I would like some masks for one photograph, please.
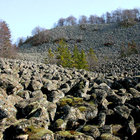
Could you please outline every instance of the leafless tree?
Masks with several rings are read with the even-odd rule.
[[[108,11],[106,14],[106,21],[107,23],[111,23],[111,15]]]
[[[87,24],[88,22],[87,17],[83,15],[81,17],[80,15],[79,24]]]
[[[39,26],[35,27],[32,31],[32,34],[33,36],[38,34],[43,31],[45,31],[45,28],[43,28]]]
[[[73,16],[70,16],[66,18],[66,24],[69,25],[76,25],[77,21],[76,23],[77,19]]]
[[[57,26],[64,26],[65,24],[66,19],[64,18],[60,18],[58,21]]]

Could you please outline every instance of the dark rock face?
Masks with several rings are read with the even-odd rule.
[[[109,75],[95,76],[95,73],[82,70],[65,69],[55,65],[45,65],[41,63],[37,64],[33,62],[3,59],[3,64],[0,60],[0,83],[0,139],[7,140],[16,140],[20,139],[25,140],[76,140],[107,140],[136,139],[139,137],[140,129],[140,91],[139,87],[140,83],[139,76],[127,75],[117,76]]]

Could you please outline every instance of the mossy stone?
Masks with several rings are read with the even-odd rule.
[[[55,120],[57,121],[55,122],[58,128],[60,126],[65,122],[61,119],[57,119],[59,120]]]
[[[88,125],[87,125],[83,127],[83,131],[87,131],[85,132],[90,131],[91,127]]]
[[[86,107],[85,106],[81,106],[77,108],[82,112],[86,111]]]
[[[38,140],[42,138],[40,137],[42,137],[46,134],[52,135],[53,133],[53,132],[44,128],[37,128],[33,126],[30,126],[26,128],[27,131],[26,132],[29,136],[29,140]]]
[[[102,139],[100,140],[120,140],[120,138],[112,135],[113,134],[107,133],[103,133],[100,138]]]
[[[82,133],[75,131],[58,131],[57,134],[63,137],[72,138],[72,137],[82,135]]]

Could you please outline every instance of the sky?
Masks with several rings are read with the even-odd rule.
[[[38,26],[48,29],[53,28],[54,23],[58,21],[61,17],[65,18],[71,15],[76,16],[74,17],[78,18],[82,15],[86,15],[88,18],[88,16],[96,14],[96,15],[100,16],[108,11],[110,12],[119,8],[123,9],[127,9],[140,8],[140,0],[0,0],[0,19],[6,21],[9,26],[11,32],[12,38],[11,38],[13,43],[14,42],[20,37],[24,37],[31,36],[31,33],[34,28]]]

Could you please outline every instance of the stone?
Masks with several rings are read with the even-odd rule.
[[[99,112],[98,117],[98,125],[101,127],[105,125],[106,118],[106,114],[103,112]]]
[[[82,129],[83,132],[87,135],[89,135],[96,139],[96,138],[100,136],[100,132],[98,128],[96,126],[90,125],[85,125]]]
[[[55,133],[55,137],[54,138],[58,140],[67,139],[79,140],[83,140],[87,139],[90,140],[94,140],[94,138],[90,136],[88,136],[82,133],[74,131],[59,131]]]
[[[23,140],[28,140],[28,136],[29,138],[28,134],[22,134],[18,136],[17,135],[16,139]]]
[[[22,90],[18,92],[17,95],[24,99],[29,99],[30,97],[30,91],[26,90]]]
[[[140,92],[137,90],[133,88],[131,88],[129,89],[130,93],[134,96],[132,97],[140,97]]]
[[[40,90],[43,86],[43,84],[41,82],[34,80],[31,82],[31,84],[33,91],[38,90]]]
[[[5,89],[7,94],[9,95],[10,94],[14,94],[21,90],[23,90],[23,89],[22,85],[18,83],[18,81],[14,76],[5,74],[1,74],[0,77],[0,86],[4,89]]]
[[[107,133],[103,133],[100,137],[101,140],[122,140],[120,138],[112,135],[113,134]]]
[[[139,83],[135,86],[138,91],[140,91],[140,83]]]
[[[134,120],[132,116],[129,116],[128,120],[126,121],[128,121],[127,126],[127,133],[132,136],[133,135],[136,133],[136,128],[134,124]]]
[[[119,116],[123,118],[128,119],[129,116],[131,112],[131,108],[130,110],[127,106],[123,105],[124,106],[118,106],[114,108],[114,110]]]

